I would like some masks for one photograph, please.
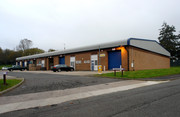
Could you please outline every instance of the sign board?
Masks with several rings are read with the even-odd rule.
[[[81,60],[77,61],[76,60],[76,64],[81,64]]]
[[[131,67],[134,67],[134,63],[131,63]]]
[[[84,60],[84,63],[90,63],[90,60]]]
[[[100,57],[105,57],[105,54],[100,54]]]
[[[120,71],[124,70],[124,68],[113,68],[113,70]]]

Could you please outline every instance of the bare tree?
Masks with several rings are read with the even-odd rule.
[[[19,44],[16,48],[18,49],[16,50],[22,50],[23,52],[28,49],[33,45],[31,40],[26,39],[22,39]]]

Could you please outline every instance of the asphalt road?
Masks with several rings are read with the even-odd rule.
[[[174,80],[169,82],[156,85],[153,85],[145,87],[138,88],[126,91],[109,94],[95,97],[72,101],[61,104],[48,106],[44,107],[35,108],[24,110],[17,111],[1,114],[0,116],[5,117],[40,117],[179,117],[180,115],[180,80]]]
[[[2,95],[3,96],[17,95],[21,94],[34,93],[46,91],[59,90],[61,90],[71,88],[86,86],[101,84],[112,82],[120,81],[119,79],[101,78],[92,77],[78,76],[72,76],[53,74],[37,73],[13,72],[9,72],[8,75],[10,76],[14,76],[18,78],[25,78],[25,82],[19,87],[7,93]]]

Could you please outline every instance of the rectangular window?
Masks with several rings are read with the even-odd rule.
[[[95,61],[95,65],[98,65],[98,61],[96,59]]]
[[[39,64],[41,64],[41,60],[39,60]]]

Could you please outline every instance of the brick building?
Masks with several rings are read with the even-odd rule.
[[[153,40],[141,39],[133,38],[129,38],[129,39],[113,42],[90,46],[71,49],[66,50],[62,51],[58,51],[52,52],[33,55],[22,57],[16,58],[16,64],[29,67],[30,70],[48,70],[54,65],[61,64],[65,64],[69,66],[71,66],[75,68],[75,70],[98,70],[98,65],[102,65],[102,69],[105,70],[111,70],[114,68],[119,68],[120,66],[126,70],[134,70],[153,69],[170,68],[170,53],[161,46],[157,41]]]

